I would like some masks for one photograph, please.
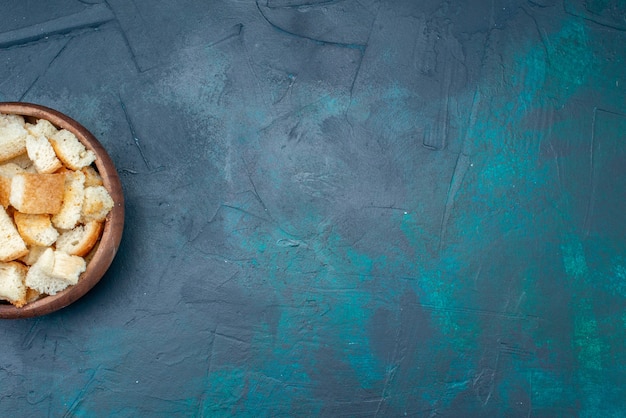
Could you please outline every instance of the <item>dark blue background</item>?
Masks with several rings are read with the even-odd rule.
[[[108,275],[88,295],[70,307],[43,318],[0,322],[0,416],[397,416],[626,417],[626,202],[626,66],[626,7],[622,1],[540,0],[495,2],[234,0],[222,1],[56,0],[44,2],[4,1],[0,9],[0,100],[34,102],[58,109],[85,125],[106,147],[117,166],[125,190],[127,219],[122,244]]]

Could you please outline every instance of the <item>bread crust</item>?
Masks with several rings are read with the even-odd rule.
[[[81,220],[85,224],[92,221],[104,221],[108,213],[112,210],[114,203],[108,192],[104,186],[94,186],[85,188],[85,195],[82,207]]]
[[[47,138],[43,136],[37,136],[29,135],[26,140],[27,153],[37,172],[42,173],[53,173],[63,167],[62,163],[56,156],[55,152]]]
[[[19,212],[14,212],[14,220],[19,233],[27,245],[38,246],[51,246],[55,242],[59,235],[58,231],[53,227],[49,214],[26,214]]]
[[[88,223],[85,225],[80,225],[69,231],[62,233],[57,240],[56,244],[56,248],[69,254],[84,257],[88,254],[98,241],[101,235],[104,226],[103,222],[93,221]]]
[[[0,162],[5,161],[24,153],[26,148],[26,137],[28,133],[24,127],[24,121],[23,117],[16,115],[8,115],[0,114]]]
[[[10,204],[16,208],[20,212],[28,214],[55,214],[59,212],[62,205],[66,173],[46,174],[28,173],[24,173],[13,176],[12,181],[10,199]]]
[[[27,267],[20,263],[12,261],[7,263],[0,263],[0,300],[5,300],[17,307],[23,307],[27,302],[27,289],[24,284],[24,280],[27,272]]]
[[[85,194],[84,184],[85,178],[84,174],[80,171],[67,171],[66,175],[61,208],[52,218],[53,225],[60,229],[72,229],[77,225],[81,217],[81,212]]]
[[[81,170],[85,176],[85,187],[99,186],[103,186],[103,182],[102,178],[98,172],[91,166],[85,166]]]
[[[7,213],[4,208],[0,208],[0,262],[6,262],[15,260],[28,254],[28,250],[25,243],[19,233],[11,218]]]
[[[7,177],[0,175],[0,204],[6,209],[10,204],[11,179]]]
[[[18,165],[13,163],[6,163],[1,165],[0,166],[0,204],[5,208],[9,207],[10,203],[11,181],[12,177],[17,174],[24,172],[24,169]]]
[[[73,170],[78,170],[93,163],[96,157],[93,151],[89,150],[78,140],[74,134],[64,129],[62,129],[55,134],[50,138],[50,142],[57,156],[63,163],[67,167]]]

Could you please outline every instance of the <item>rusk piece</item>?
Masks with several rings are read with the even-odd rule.
[[[93,166],[86,166],[80,170],[85,174],[85,187],[102,186],[103,182],[102,178],[99,173],[95,170]]]
[[[80,171],[67,171],[66,175],[63,194],[63,200],[60,211],[52,217],[52,222],[56,228],[63,229],[71,229],[75,227],[81,217],[81,213],[85,196],[84,181],[85,183],[85,175]]]
[[[24,256],[19,258],[19,262],[20,261],[28,266],[31,266],[36,263],[36,262],[41,255],[46,250],[52,247],[32,246],[27,248],[29,253]]]
[[[47,120],[43,119],[38,119],[35,124],[26,123],[25,126],[31,135],[38,137],[39,136],[43,136],[47,138],[51,137],[59,131],[52,123]]]
[[[24,126],[24,121],[23,117],[16,115],[6,115],[0,113],[0,163],[24,153],[26,146],[26,137],[28,134]]]
[[[7,263],[0,263],[0,300],[5,300],[18,307],[24,306],[27,302],[27,289],[24,282],[27,271],[27,267],[18,262],[11,262]]]
[[[86,149],[86,148],[77,138],[74,134],[66,130],[62,129],[55,134],[50,138],[50,142],[58,158],[63,162],[65,166],[73,170],[79,170],[84,167],[89,165],[95,161],[96,157],[94,152]]]
[[[53,295],[78,282],[81,273],[85,271],[86,267],[85,261],[80,257],[74,256],[49,248],[44,251],[36,262],[31,266],[26,275],[25,282],[26,286],[44,294]]]
[[[27,245],[36,246],[50,246],[55,243],[59,235],[58,231],[53,227],[49,214],[26,214],[19,212],[14,212],[14,220],[19,233]]]
[[[11,180],[14,175],[19,174],[24,172],[24,169],[17,165],[12,163],[7,163],[0,166],[0,204],[6,209],[10,204]]]
[[[38,136],[28,135],[26,139],[26,145],[27,153],[35,168],[38,173],[52,173],[63,167],[62,163],[57,157],[53,148],[48,140],[45,136]]]
[[[17,229],[5,209],[0,207],[0,262],[6,262],[15,260],[27,254],[28,250],[24,241],[19,234]]]
[[[8,163],[14,164],[20,167],[27,172],[37,172],[32,161],[29,157],[25,147],[24,152],[12,158],[1,163],[4,164],[10,164]]]
[[[93,221],[88,223],[85,225],[79,225],[72,229],[61,234],[56,241],[56,249],[67,253],[73,255],[84,257],[88,254],[97,242],[100,237],[103,227],[103,222]]]
[[[30,214],[55,214],[59,212],[63,202],[65,179],[65,173],[47,174],[24,173],[13,176],[11,185],[10,204],[20,212]]]
[[[85,195],[82,208],[81,219],[82,223],[87,223],[93,221],[104,221],[107,215],[112,209],[114,205],[114,201],[113,200],[104,186],[94,186],[85,188]]]

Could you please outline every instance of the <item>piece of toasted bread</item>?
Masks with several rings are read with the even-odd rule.
[[[18,307],[22,307],[28,302],[27,297],[27,289],[24,282],[27,271],[27,267],[18,262],[9,262],[7,263],[0,263],[0,300],[5,300]]]
[[[85,188],[85,198],[82,207],[81,222],[85,224],[92,221],[104,221],[107,215],[112,209],[114,205],[113,200],[104,186],[94,186]]]
[[[75,285],[78,281],[81,273],[86,270],[86,265],[85,260],[81,257],[67,254],[62,251],[54,251],[55,260],[53,269],[50,273],[51,277],[65,281],[70,285]]]
[[[28,250],[24,241],[21,237],[16,227],[4,208],[0,207],[0,262],[6,262],[15,260],[27,254]]]
[[[22,167],[14,163],[3,163],[0,167],[0,176],[5,176],[11,178],[15,175],[17,174],[24,173],[25,171]]]
[[[56,214],[60,211],[63,200],[66,173],[47,174],[27,173],[22,173],[13,176],[11,185],[10,204],[16,208],[19,212],[30,214]]]
[[[23,117],[16,115],[6,115],[0,113],[0,163],[24,153],[26,146],[26,137],[28,133],[24,126],[24,121]]]
[[[28,266],[32,266],[38,259],[45,250],[52,247],[35,246],[31,246],[27,248],[29,253],[19,258],[19,262],[20,261]]]
[[[85,146],[80,142],[74,134],[66,130],[62,129],[56,133],[50,138],[50,142],[58,158],[63,162],[65,166],[73,170],[78,170],[93,163],[96,158],[95,154],[92,150],[87,150]]]
[[[52,123],[47,120],[43,119],[38,119],[35,124],[26,123],[25,127],[31,135],[38,137],[39,136],[43,136],[47,138],[50,138],[59,131]]]
[[[52,222],[56,228],[68,230],[75,227],[81,217],[81,212],[85,196],[84,181],[85,183],[85,175],[80,171],[67,171],[66,176],[63,195],[63,202],[60,211],[52,217]]]
[[[11,179],[4,177],[0,175],[0,204],[4,209],[10,206],[10,201]]]
[[[15,164],[11,163],[8,163],[0,165],[0,203],[5,209],[10,205],[10,201],[11,181],[12,177],[17,174],[23,173],[24,171],[21,167]]]
[[[20,167],[27,172],[36,172],[33,161],[29,157],[26,149],[24,149],[24,152],[12,158],[2,162],[2,164],[10,164],[8,163],[14,164]]]
[[[19,233],[27,245],[34,246],[50,246],[55,243],[59,235],[58,231],[53,227],[51,220],[50,215],[46,214],[26,214],[19,212],[14,212],[14,220]]]
[[[26,145],[27,153],[35,168],[38,173],[46,173],[44,174],[52,173],[63,167],[61,162],[57,157],[48,139],[44,136],[38,136],[28,135],[26,139]]]
[[[85,261],[80,257],[69,255],[60,251],[54,251],[51,247],[44,251],[36,262],[31,266],[26,275],[25,282],[26,286],[44,294],[53,295],[78,282],[80,275],[86,268]]]
[[[33,302],[41,298],[42,294],[36,290],[35,289],[27,288],[26,290],[25,303],[28,304]]]
[[[47,248],[40,256],[37,260],[29,269],[25,278],[25,284],[28,288],[32,288],[41,293],[46,294],[53,295],[67,287],[67,283],[61,280],[51,278],[49,272],[51,272],[54,266],[54,250],[51,248]]]
[[[85,225],[78,225],[73,229],[62,233],[58,238],[55,246],[57,250],[65,252],[71,255],[75,255],[85,257],[94,246],[100,237],[103,227],[103,222],[93,221],[88,223]]]
[[[85,175],[85,187],[102,186],[103,182],[102,178],[99,173],[95,170],[93,166],[87,166],[80,169]]]
[[[36,262],[31,266],[26,275],[25,282],[26,286],[44,294],[53,295],[70,285],[74,285],[78,282],[80,275],[86,268],[86,264],[83,258],[67,254],[61,251],[55,251],[51,248],[47,248],[40,256]]]

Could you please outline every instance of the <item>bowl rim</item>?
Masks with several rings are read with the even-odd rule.
[[[8,319],[27,318],[45,315],[59,310],[71,304],[89,292],[102,278],[110,266],[117,252],[122,236],[124,221],[124,197],[121,182],[114,164],[104,147],[84,126],[69,116],[54,109],[38,104],[23,102],[0,102],[0,113],[21,115],[21,116],[48,120],[59,129],[65,129],[73,133],[86,148],[92,150],[97,156],[94,164],[103,180],[103,184],[113,199],[114,206],[105,219],[103,231],[95,253],[82,274],[77,284],[69,287],[54,295],[44,297],[19,308],[9,304],[0,304],[0,319]]]

